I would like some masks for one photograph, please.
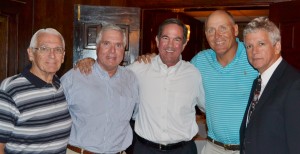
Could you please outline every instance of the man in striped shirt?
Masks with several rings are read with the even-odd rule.
[[[26,154],[65,154],[71,128],[71,119],[62,86],[60,84],[60,80],[55,74],[60,68],[64,60],[65,50],[65,44],[62,36],[57,30],[50,28],[45,29],[41,29],[34,34],[30,42],[30,46],[27,50],[31,64],[21,73],[7,78],[2,81],[0,89],[0,154],[15,154],[19,153]]]
[[[205,103],[206,119],[208,130],[208,141],[202,150],[202,154],[239,154],[240,145],[239,144],[239,130],[248,100],[253,81],[257,77],[258,73],[249,63],[247,58],[245,46],[237,37],[238,33],[238,27],[230,13],[223,10],[217,10],[208,17],[205,26],[205,32],[207,40],[211,48],[200,52],[191,60],[191,63],[195,65],[202,74],[203,85],[205,90]]]

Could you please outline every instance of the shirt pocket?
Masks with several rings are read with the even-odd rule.
[[[179,113],[184,115],[188,114],[193,113],[195,109],[195,105],[196,105],[194,101],[193,103],[193,99],[194,99],[192,95],[191,94],[177,93],[174,98],[173,102],[176,102],[174,103],[175,105],[175,110]]]

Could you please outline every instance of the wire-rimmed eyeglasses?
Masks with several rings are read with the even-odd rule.
[[[60,47],[51,48],[49,47],[41,46],[43,47],[32,48],[36,50],[38,50],[40,53],[44,54],[48,54],[52,51],[51,50],[56,54],[63,54],[64,52],[64,48]]]

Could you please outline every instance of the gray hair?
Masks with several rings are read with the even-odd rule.
[[[258,17],[252,20],[252,21],[248,23],[244,29],[243,34],[244,39],[246,35],[250,33],[257,32],[258,30],[262,30],[268,32],[270,39],[274,46],[274,44],[281,41],[281,38],[280,31],[276,25],[271,21],[270,21],[268,17]]]
[[[65,42],[63,37],[56,29],[50,28],[47,28],[43,29],[39,29],[32,37],[30,42],[30,46],[28,47],[33,48],[37,46],[38,37],[42,34],[51,34],[59,36],[62,42],[63,46],[64,49],[65,47]]]
[[[113,24],[106,24],[108,25],[104,25],[98,34],[98,36],[96,40],[96,45],[98,46],[102,39],[102,36],[105,31],[111,30],[115,30],[121,32],[123,36],[123,43],[124,47],[126,47],[127,39],[126,34],[124,30],[118,26]]]
[[[157,36],[159,38],[161,37],[164,26],[171,24],[177,24],[179,26],[183,28],[183,44],[186,43],[187,40],[188,30],[184,23],[178,19],[176,18],[169,18],[171,19],[167,19],[160,24]]]

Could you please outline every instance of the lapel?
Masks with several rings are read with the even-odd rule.
[[[280,64],[278,66],[273,73],[264,90],[263,93],[262,93],[257,105],[256,104],[255,109],[253,112],[251,116],[251,118],[248,124],[248,127],[252,125],[252,121],[256,118],[259,118],[259,116],[258,116],[264,105],[268,100],[269,98],[274,97],[273,94],[274,90],[278,85],[278,83],[283,74],[285,69],[286,69],[287,65],[286,61],[282,60]],[[249,102],[248,105],[249,107]],[[253,87],[252,88],[253,90]]]

